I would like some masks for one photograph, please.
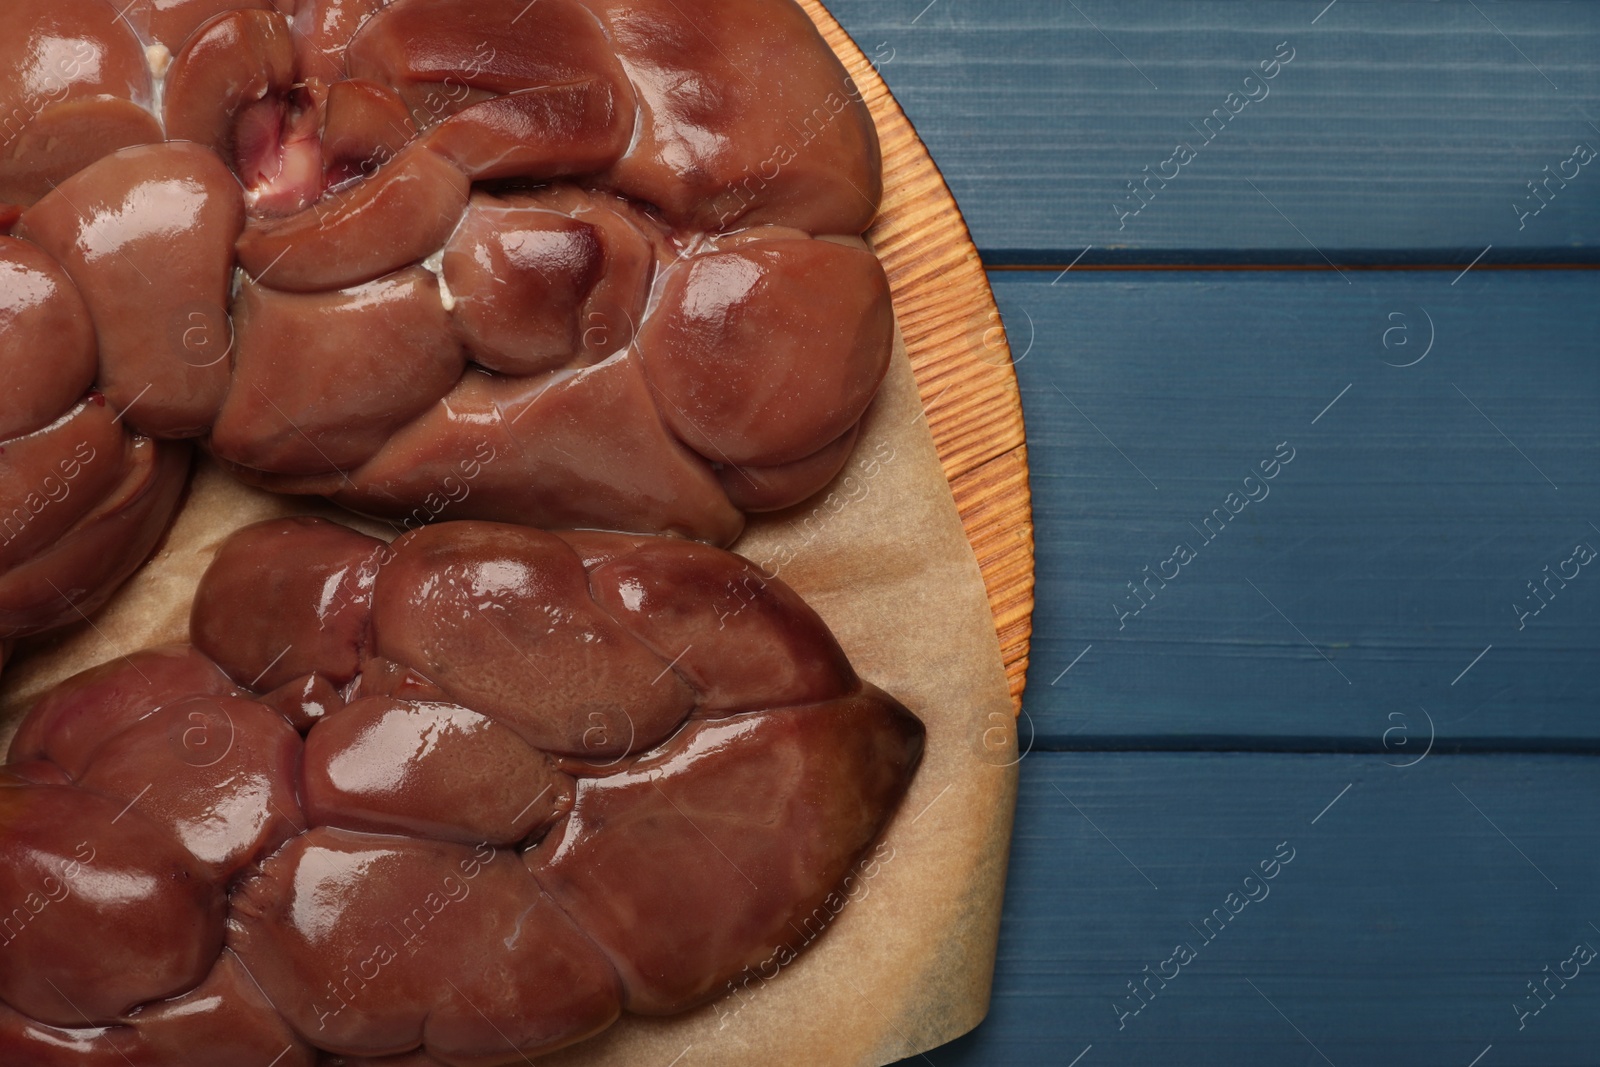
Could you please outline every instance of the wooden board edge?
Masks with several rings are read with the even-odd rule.
[[[1015,709],[1020,710],[1029,656],[1034,585],[1032,516],[1022,407],[1007,338],[984,268],[956,202],[932,158],[869,59],[818,0],[799,0],[854,80],[875,119],[883,152],[885,192],[881,213],[870,234],[889,278],[897,315],[941,462],[986,583]]]
[[[1029,661],[1034,579],[1033,537],[1031,521],[1018,521],[1019,510],[1027,519],[1029,474],[1026,446],[1020,446],[951,481],[952,491],[962,515],[962,521],[984,577],[1005,664],[1014,709],[1020,709]]]

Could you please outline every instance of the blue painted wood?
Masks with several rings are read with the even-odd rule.
[[[1553,3],[1222,3],[1209,0],[830,0],[830,6],[877,64],[948,177],[989,264],[1077,264],[1079,270],[991,275],[1018,364],[1029,430],[1039,579],[1018,816],[991,1018],[972,1035],[906,1064],[1285,1064],[1596,1065],[1597,961],[1563,984],[1579,941],[1600,950],[1600,715],[1600,517],[1599,274],[1481,269],[1508,263],[1600,263],[1600,174],[1575,146],[1600,146],[1600,5]],[[1093,265],[1458,264],[1458,272],[1086,272]],[[1284,43],[1294,55],[1237,115],[1199,129]],[[1180,140],[1200,150],[1133,201],[1126,184],[1161,169]],[[1286,843],[1295,856],[1269,883],[1244,881]]]
[[[1600,545],[1600,274],[1591,271],[1399,272],[1094,272],[993,274],[992,280],[1016,355],[1029,434],[1039,582],[1026,715],[1041,747],[1269,748],[1414,752],[1436,731],[1438,749],[1600,749],[1600,560],[1582,561]]]
[[[1579,142],[1600,150],[1600,4],[1520,0],[1514,3],[1217,2],[1213,0],[1006,0],[829,0],[829,7],[876,63],[944,171],[988,263],[1065,263],[1092,245],[1083,261],[1208,262],[1466,262],[1492,243],[1486,261],[1594,261],[1600,254],[1600,162],[1564,165]],[[1194,159],[1167,163],[1180,143],[1194,149]],[[1261,62],[1279,63],[1271,80],[1259,79]],[[1557,175],[1535,198],[1528,184]]]
[[[974,1034],[906,1064],[1150,1065],[1365,1064],[1465,1067],[1492,1045],[1480,1067],[1586,1065],[1599,1062],[1594,1025],[1600,1014],[1600,962],[1564,965],[1580,942],[1600,951],[1600,854],[1600,766],[1591,756],[1432,756],[1402,771],[1370,757],[1318,755],[1036,753],[1023,760],[1017,825],[991,1015]],[[1177,977],[1152,981],[1137,1016],[1127,983],[1143,984],[1147,968]],[[1550,982],[1539,1013],[1526,983],[1545,981],[1547,968],[1578,977]],[[1293,859],[1264,881],[1259,864],[1292,851]],[[1195,953],[1185,966],[1167,965],[1180,943]]]

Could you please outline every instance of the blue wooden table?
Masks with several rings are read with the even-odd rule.
[[[830,7],[879,67],[944,171],[985,258],[1018,364],[1033,467],[1039,576],[1034,652],[1022,723],[1021,794],[991,1017],[974,1034],[911,1062],[941,1064],[1435,1064],[1465,1067],[1600,1065],[1600,274],[1600,3],[1138,0],[831,0]]]

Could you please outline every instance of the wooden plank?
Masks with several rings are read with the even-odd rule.
[[[1003,5],[946,0],[831,0],[829,5],[881,69],[947,176],[988,263],[1066,263],[1092,244],[1084,261],[1197,262],[1395,261],[1465,263],[1492,242],[1487,261],[1594,261],[1600,244],[1600,163],[1567,166],[1576,179],[1552,181],[1540,214],[1521,219],[1512,204],[1538,207],[1527,184],[1557,171],[1579,142],[1600,150],[1600,5],[1520,0],[1516,3],[1219,2],[1215,0],[1075,0],[1011,0]],[[1244,79],[1283,44],[1294,58],[1266,83]],[[1147,168],[1157,176],[1131,218],[1128,182],[1143,182]],[[1164,165],[1180,142],[1196,150],[1192,161]]]
[[[1438,749],[1600,749],[1600,564],[1573,562],[1577,544],[1600,551],[1600,364],[1593,357],[1600,316],[1600,276],[1591,271],[1405,272],[1076,272],[997,275],[995,287],[1019,357],[1040,528],[1038,621],[1028,716],[1044,747],[1244,747],[1382,750],[1435,736]],[[1265,462],[1276,477],[1244,480]]]
[[[1539,1014],[1519,1019],[1518,1011],[1539,1007],[1526,985],[1562,968],[1579,942],[1600,950],[1600,857],[1590,845],[1600,833],[1600,769],[1592,756],[1432,756],[1408,769],[1393,769],[1369,757],[1323,755],[1034,753],[1022,762],[1018,817],[991,1015],[975,1033],[909,1064],[1203,1065],[1274,1064],[1588,1065],[1596,1063],[1593,1024],[1600,1012],[1600,958],[1562,986],[1553,978]],[[1178,976],[1152,983],[1138,1015],[1118,1016],[1137,1005],[1126,983],[1143,983],[1147,968]],[[1265,882],[1258,865],[1290,849],[1294,857]],[[1195,957],[1181,968],[1166,964],[1179,944],[1190,945]]]
[[[880,217],[869,235],[883,263],[892,288],[896,314],[927,411],[927,420],[987,586],[1014,701],[1019,708],[1026,675],[1033,603],[1033,540],[1022,410],[1005,334],[983,267],[950,192],[920,139],[867,58],[817,0],[800,0],[855,80],[876,121],[884,157],[885,194]]]

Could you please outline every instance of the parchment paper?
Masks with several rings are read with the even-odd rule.
[[[595,1039],[539,1061],[563,1067],[741,1067],[776,1064],[876,1067],[948,1042],[976,1025],[987,1012],[1016,788],[1016,727],[985,590],[928,431],[903,341],[897,339],[895,358],[851,461],[829,489],[803,506],[754,521],[735,549],[795,587],[831,625],[860,674],[903,700],[929,727],[926,755],[910,793],[869,864],[857,866],[844,906],[821,938],[769,980],[763,973],[713,1005],[668,1020],[627,1017]],[[19,714],[40,691],[75,672],[147,645],[186,640],[191,594],[220,542],[239,527],[270,517],[307,512],[331,516],[383,537],[395,531],[306,498],[275,497],[240,485],[203,462],[179,519],[157,555],[90,624],[19,651],[0,679],[0,739],[7,745]]]

